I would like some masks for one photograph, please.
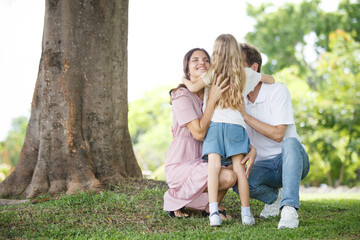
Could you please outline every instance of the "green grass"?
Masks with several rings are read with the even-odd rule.
[[[58,199],[35,204],[29,203],[20,205],[0,207],[0,239],[360,239],[360,194],[352,194],[352,198],[343,198],[327,196],[317,199],[315,195],[301,196],[301,204],[299,212],[300,224],[299,228],[277,230],[279,217],[267,219],[260,219],[259,215],[263,207],[263,203],[251,199],[251,207],[256,219],[256,226],[250,227],[245,227],[241,225],[239,197],[231,191],[226,195],[223,205],[234,219],[225,223],[219,228],[213,228],[209,226],[208,219],[201,217],[201,212],[188,210],[192,217],[185,219],[171,219],[162,209],[163,197],[166,187],[164,183],[148,180],[143,181],[127,181],[119,185],[110,187],[107,191],[98,194],[92,193],[80,193],[71,196],[59,195]],[[45,195],[38,198],[50,197]]]

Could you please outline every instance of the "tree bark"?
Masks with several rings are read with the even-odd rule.
[[[32,102],[32,108],[24,145],[20,154],[19,162],[13,173],[0,184],[0,195],[7,196],[24,194],[28,199],[40,193],[54,193],[66,191],[69,195],[77,191],[98,190],[103,188],[105,184],[116,184],[126,177],[141,178],[141,171],[135,157],[128,129],[127,116],[128,112],[127,91],[127,47],[128,25],[128,0],[84,0],[80,1],[64,0],[47,0],[40,66]]]
[[[327,173],[327,178],[328,184],[329,186],[333,186],[332,182],[331,173],[330,175],[330,170],[328,170]]]
[[[338,178],[335,182],[335,186],[334,187],[336,188],[340,186],[343,180],[344,174],[346,163],[346,158],[343,163],[342,161],[341,170],[340,168],[339,180]]]

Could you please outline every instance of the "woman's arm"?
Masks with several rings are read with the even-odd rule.
[[[266,83],[271,84],[275,82],[275,80],[273,76],[264,74],[261,74],[261,80],[259,81]]]
[[[196,140],[202,141],[205,137],[210,124],[213,113],[217,102],[220,98],[221,94],[226,91],[229,87],[227,83],[229,79],[225,79],[220,85],[220,80],[222,77],[222,75],[218,75],[220,76],[216,78],[211,87],[210,90],[208,101],[206,105],[206,108],[203,115],[200,119],[195,119],[186,125],[189,130]]]
[[[194,82],[193,82],[189,80],[184,77],[183,76],[182,81],[190,92],[197,92],[204,88],[206,86],[204,81],[203,81],[201,77],[198,81]]]

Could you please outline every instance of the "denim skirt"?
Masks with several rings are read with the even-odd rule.
[[[230,157],[235,155],[242,154],[246,155],[250,149],[250,141],[247,133],[245,129],[241,125],[235,124],[225,123],[211,122],[210,126],[206,135],[203,145],[202,153],[202,157],[206,162],[208,159],[208,154],[212,153],[216,153],[220,155],[222,160],[222,165],[228,165],[232,164]]]

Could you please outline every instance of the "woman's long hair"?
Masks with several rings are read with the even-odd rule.
[[[203,51],[207,56],[210,61],[210,56],[206,50],[201,48],[193,48],[185,54],[183,61],[183,70],[185,77],[189,80],[190,80],[189,69],[189,62],[191,57],[195,51]],[[180,84],[175,88],[174,88],[169,91],[170,99],[170,104],[171,102],[171,97],[173,92],[182,87],[185,88],[186,88],[185,84]]]
[[[238,43],[234,36],[230,34],[221,34],[215,41],[214,46],[214,50],[211,59],[212,63],[208,72],[210,79],[211,84],[213,80],[213,73],[219,75],[221,72],[223,75],[223,79],[229,78],[229,89],[222,94],[217,104],[220,108],[230,108],[235,110],[239,109],[241,102],[241,96],[244,89],[246,81],[246,77],[243,65],[242,53]]]

